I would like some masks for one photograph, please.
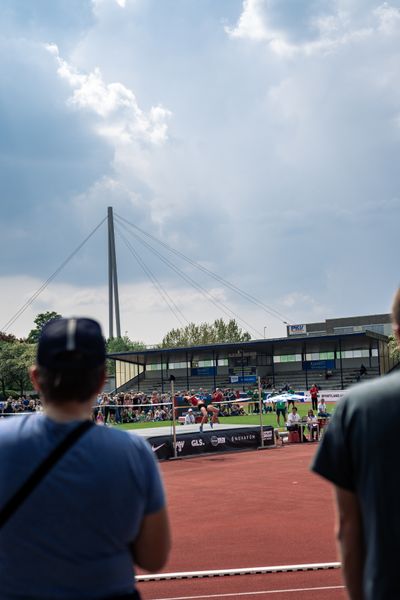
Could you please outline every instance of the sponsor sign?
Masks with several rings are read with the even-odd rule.
[[[306,324],[296,324],[294,325],[289,325],[288,327],[288,331],[289,335],[305,335],[307,332],[306,328]]]
[[[260,433],[260,427],[248,427],[244,428],[228,430],[210,431],[199,433],[196,432],[179,435],[176,444],[177,456],[188,456],[202,453],[223,451],[225,452],[243,448],[256,448],[261,444]],[[173,445],[173,441],[171,436],[160,436],[147,439],[159,461],[174,457]],[[263,429],[263,440],[265,446],[274,446],[274,428],[266,425]]]
[[[216,372],[216,368],[214,367],[199,367],[195,368],[191,368],[191,376],[212,376],[217,373]]]
[[[318,401],[324,399],[326,403],[331,403],[340,401],[343,397],[345,393],[345,390],[320,390],[318,394]],[[304,401],[311,402],[311,398],[309,393],[307,392],[304,397]]]
[[[312,361],[303,361],[302,365],[302,369],[305,370],[331,370],[336,368],[335,364],[335,360],[314,360]]]
[[[230,383],[257,383],[257,376],[255,375],[247,375],[243,376],[230,376]]]

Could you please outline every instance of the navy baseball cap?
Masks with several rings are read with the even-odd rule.
[[[38,365],[51,369],[84,368],[92,368],[103,364],[106,356],[105,341],[99,323],[92,319],[86,318],[58,318],[50,321],[43,327],[39,339],[37,351],[37,361]]]

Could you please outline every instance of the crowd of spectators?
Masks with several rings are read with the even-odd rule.
[[[132,392],[113,394],[102,393],[98,397],[93,412],[93,419],[100,424],[115,424],[145,422],[157,422],[170,420],[172,416],[170,400],[169,394],[160,394],[156,391],[149,394],[142,392]]]
[[[114,424],[169,421],[172,417],[171,393],[133,391],[121,393],[103,393],[98,396],[93,411],[93,420],[100,424]],[[208,403],[212,402],[218,406],[221,416],[240,416],[249,412],[246,402],[253,401],[251,405],[251,412],[258,412],[259,407],[258,398],[258,387],[249,388],[245,391],[226,387],[210,391],[206,389],[176,391],[174,399],[175,406],[186,407],[185,396],[194,395]],[[0,417],[15,414],[39,412],[43,410],[40,399],[29,396],[21,396],[16,398],[9,397],[0,401]],[[263,409],[266,413],[273,409],[264,401],[267,395],[276,392],[264,383],[262,391]]]
[[[131,391],[123,393],[114,394],[104,393],[99,395],[93,410],[93,419],[100,424],[114,424],[167,421],[172,418],[172,409],[171,394],[155,391],[148,393]],[[236,416],[245,414],[244,407],[244,397],[255,398],[256,393],[258,398],[258,390],[251,390],[243,392],[229,388],[217,389],[212,392],[201,388],[197,390],[183,390],[175,393],[174,401],[175,407],[185,407],[186,403],[184,397],[190,394],[209,402],[217,402],[220,409],[220,416]]]
[[[5,417],[9,415],[24,413],[31,413],[41,411],[43,410],[40,400],[27,396],[22,396],[15,398],[10,396],[5,400],[0,400],[0,417]]]

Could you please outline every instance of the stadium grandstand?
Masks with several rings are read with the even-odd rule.
[[[389,314],[382,314],[333,319],[318,323],[287,325],[287,337],[272,339],[256,339],[245,342],[174,348],[150,348],[145,350],[115,353],[108,356],[116,362],[115,387],[117,391],[136,390],[141,391],[156,390],[163,392],[169,388],[171,375],[175,382],[175,389],[214,389],[218,387],[233,387],[245,389],[255,385],[259,376],[265,387],[281,388],[288,384],[296,390],[307,390],[313,383],[317,383],[319,387],[332,390],[343,390],[359,380],[371,378],[387,373],[394,365],[389,353],[387,341],[391,331],[391,319]]]

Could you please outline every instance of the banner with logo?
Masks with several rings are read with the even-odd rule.
[[[229,377],[230,381],[230,383],[236,384],[241,383],[250,383],[252,384],[257,383],[257,376],[255,375],[250,375],[238,376],[234,375],[236,376],[231,376]]]
[[[246,427],[246,428],[201,432],[195,432],[178,435],[176,444],[177,452],[177,456],[187,456],[212,452],[217,452],[221,451],[225,452],[248,448],[256,448],[261,445],[260,434],[260,428],[254,427]],[[147,439],[153,450],[159,460],[165,460],[174,457],[173,444],[173,440],[172,436],[160,436]],[[264,426],[263,430],[264,446],[275,446],[274,433],[274,428],[270,426]]]
[[[211,366],[212,367],[202,367],[192,368],[191,371],[191,375],[192,377],[197,376],[212,376],[216,374],[216,368]]]
[[[320,359],[322,360],[303,361],[302,365],[302,369],[305,370],[331,370],[336,368],[336,365],[335,360],[331,359]]]
[[[289,325],[288,328],[288,334],[291,335],[304,335],[307,333],[306,324],[297,324],[293,325]]]
[[[324,399],[326,403],[331,403],[340,401],[343,397],[347,390],[319,390],[318,395],[318,400]],[[311,402],[311,397],[308,391],[304,397],[304,402]]]

